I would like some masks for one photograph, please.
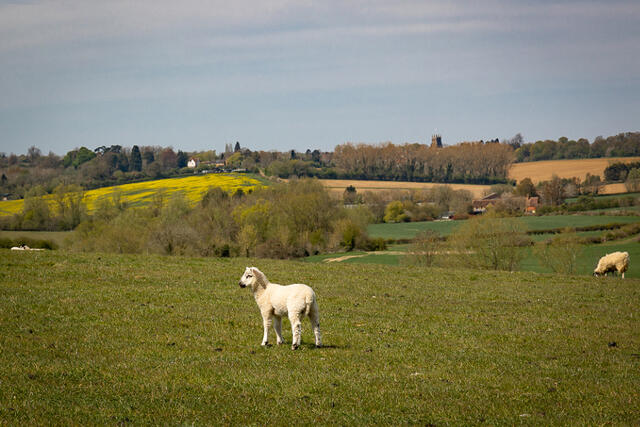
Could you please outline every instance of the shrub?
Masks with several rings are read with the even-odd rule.
[[[434,265],[436,258],[443,247],[442,240],[436,232],[428,230],[418,234],[411,245],[408,251],[408,255],[402,259],[409,265],[424,266],[430,266]]]
[[[541,263],[550,267],[554,272],[568,274],[574,273],[577,265],[577,261],[583,249],[582,242],[573,230],[567,230],[567,231],[553,238],[549,242],[539,243],[534,248],[534,253]]]
[[[514,271],[524,256],[524,252],[518,248],[531,244],[531,240],[526,235],[522,223],[512,218],[500,217],[490,212],[484,215],[468,220],[453,233],[449,239],[451,249],[450,260],[457,265],[464,265],[474,268]]]

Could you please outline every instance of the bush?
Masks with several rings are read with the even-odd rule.
[[[518,248],[531,244],[531,239],[526,236],[522,223],[512,218],[500,217],[490,212],[479,217],[473,218],[467,221],[454,232],[449,239],[451,249],[450,260],[457,265],[464,265],[473,268],[515,271],[524,256],[524,252]]]
[[[576,235],[574,231],[569,230],[553,238],[548,242],[540,243],[534,247],[534,253],[541,263],[550,267],[554,272],[566,274],[570,274],[574,273],[577,265],[577,261],[583,249],[582,240]]]
[[[418,234],[409,248],[407,256],[403,258],[406,263],[410,265],[421,266],[426,266],[428,267],[434,265],[439,252],[442,250],[443,244],[442,240],[436,232],[428,230]]]

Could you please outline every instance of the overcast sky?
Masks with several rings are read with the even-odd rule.
[[[160,145],[188,151],[212,149],[223,151],[225,143],[239,141],[244,148],[271,150],[329,150],[344,142],[430,142],[431,133],[440,132],[446,145],[468,140],[511,137],[519,131],[527,140],[606,136],[640,129],[640,1],[614,1],[352,1],[58,0],[0,0],[0,152],[25,153],[30,145],[61,155],[76,147]]]

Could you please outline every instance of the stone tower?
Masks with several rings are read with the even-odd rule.
[[[432,135],[432,139],[431,148],[442,148],[442,140],[441,135],[437,134],[433,134],[435,135]]]

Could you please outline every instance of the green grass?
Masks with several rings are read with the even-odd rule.
[[[629,223],[640,222],[640,217],[636,216],[592,215],[551,215],[547,216],[525,216],[517,218],[521,222],[527,230],[539,230],[569,227],[582,227],[596,225],[602,225],[612,223]],[[387,239],[410,239],[416,236],[420,232],[428,230],[434,231],[443,236],[448,236],[458,227],[464,223],[464,221],[428,221],[426,222],[394,223],[372,224],[368,227],[368,232],[371,237],[376,238],[380,237]]]
[[[427,230],[434,231],[444,236],[451,234],[453,230],[463,224],[463,221],[428,221],[424,222],[390,223],[370,224],[367,230],[370,237],[374,238],[395,239],[412,239],[419,233]]]
[[[87,254],[69,254],[62,251],[18,254],[0,250],[0,402],[0,423],[11,425],[38,424],[205,424],[261,425],[318,424],[355,425],[387,424],[590,425],[610,424],[637,425],[640,421],[640,315],[640,281],[588,277],[412,268],[373,265],[319,264],[284,261]],[[303,326],[303,347],[294,353],[288,346],[261,348],[261,320],[250,292],[236,286],[246,264],[259,266],[275,283],[305,282],[313,286],[319,297],[325,348],[314,350],[308,321]],[[285,340],[292,336],[285,321]]]
[[[601,244],[591,245],[586,245],[578,258],[575,274],[582,275],[591,275],[597,264],[599,259],[606,254],[618,251],[624,251],[629,252],[630,258],[629,269],[625,274],[625,278],[640,278],[640,244],[635,241],[615,241]],[[547,266],[541,265],[537,258],[532,254],[531,249],[527,249],[527,255],[523,260],[520,266],[521,271],[530,271],[540,273],[550,273],[553,271]]]

